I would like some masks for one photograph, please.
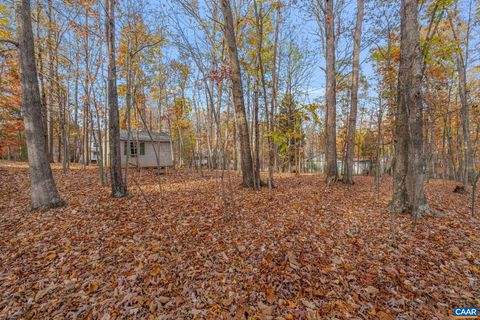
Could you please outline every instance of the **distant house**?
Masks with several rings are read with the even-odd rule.
[[[306,171],[309,172],[321,173],[325,173],[326,167],[326,161],[325,154],[320,154],[310,158],[306,160]],[[372,163],[370,159],[360,158],[354,158],[353,163],[353,175],[369,175],[372,169]],[[339,175],[343,175],[344,163],[343,159],[337,159],[337,168]]]
[[[90,161],[93,163],[97,163],[99,159],[99,155],[100,151],[99,144],[95,142],[91,142],[90,153]]]
[[[200,155],[195,155],[194,158],[194,165],[197,166],[207,166],[208,164],[208,156],[206,155],[204,155],[200,157]]]
[[[129,162],[130,165],[141,167],[157,167],[157,158],[155,152],[156,151],[158,155],[159,165],[162,167],[168,167],[173,165],[172,146],[172,141],[169,135],[163,132],[158,133],[145,131],[130,131],[130,144],[128,145],[128,130],[120,130],[121,164],[125,167],[128,148],[130,149]]]
[[[353,174],[356,175],[369,175],[372,169],[372,163],[370,159],[362,158],[354,158],[353,161]],[[342,170],[340,171],[343,175],[343,160],[342,163]]]

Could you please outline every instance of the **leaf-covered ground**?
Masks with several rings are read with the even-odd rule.
[[[131,182],[131,198],[110,199],[108,187],[99,186],[96,168],[82,170],[79,166],[65,174],[58,165],[53,168],[58,187],[69,206],[44,212],[29,213],[29,179],[26,165],[0,161],[0,319],[321,319],[449,319],[454,307],[480,306],[480,221],[469,214],[469,196],[452,193],[454,183],[438,180],[431,180],[426,187],[431,206],[446,213],[446,217],[421,219],[415,228],[409,215],[396,218],[398,249],[392,248],[390,216],[385,209],[391,190],[391,180],[384,177],[378,201],[372,177],[357,177],[354,187],[337,184],[327,187],[319,175],[277,175],[273,201],[269,201],[267,189],[255,192],[241,188],[239,177],[232,175],[236,207],[229,210],[227,219],[222,203],[218,173],[208,171],[203,178],[198,172],[184,171],[162,176],[164,206],[161,207],[155,176],[152,171],[131,172],[144,194]],[[149,208],[147,198],[155,213]]]

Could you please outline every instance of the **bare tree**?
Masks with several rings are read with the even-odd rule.
[[[60,198],[54,181],[47,154],[47,145],[44,136],[44,130],[42,118],[42,108],[35,61],[34,42],[32,28],[30,2],[29,0],[15,0],[17,31],[19,54],[19,61],[21,73],[21,82],[23,90],[22,110],[24,115],[24,122],[26,133],[26,138],[28,153],[29,167],[31,178],[31,210],[44,209],[63,206],[65,202]]]
[[[243,181],[243,185],[246,187],[254,187],[255,183],[254,174],[254,170],[252,156],[249,140],[249,133],[245,110],[241,73],[235,34],[232,11],[230,5],[230,1],[226,0],[222,0],[221,3],[222,11],[224,18],[224,34],[228,47],[229,58],[231,66],[232,72],[231,76],[232,80],[232,91],[234,100],[235,112],[238,128],[240,142],[241,156],[241,166]]]
[[[465,51],[459,44],[455,54],[455,61],[457,66],[459,95],[462,108],[461,110],[462,122],[462,130],[464,150],[464,158],[463,187],[466,193],[470,180],[473,181],[474,175],[474,171],[472,155],[472,151],[470,137],[469,104],[468,101],[467,74],[467,66],[469,49],[468,49],[471,25],[471,11],[472,3],[470,0],[469,19],[467,23],[467,30],[465,39],[461,39],[456,28],[456,25],[462,25],[459,23],[454,21],[451,12],[448,13],[449,22],[455,42],[458,43],[465,41],[466,45]],[[461,157],[461,149],[459,152],[459,157]]]
[[[351,95],[351,107],[349,116],[347,138],[346,165],[345,175],[343,179],[346,184],[353,184],[353,163],[355,139],[355,134],[357,113],[358,95],[359,73],[359,57],[361,40],[364,0],[357,0],[357,16],[356,27],[354,35],[353,67],[352,70]]]
[[[262,94],[264,102],[267,130],[267,138],[268,160],[268,178],[269,198],[272,199],[273,177],[274,156],[273,143],[273,139],[271,135],[273,132],[273,108],[269,111],[266,84],[265,70],[262,59],[262,50],[264,33],[263,28],[264,21],[262,4],[259,5],[256,0],[254,0],[254,6],[255,20],[256,24],[258,41],[257,48],[257,68],[260,73],[262,88]],[[276,67],[275,63],[278,38],[279,18],[280,6],[277,6],[277,16],[275,30],[275,35],[273,63],[273,67],[272,74],[273,74],[272,87],[275,87]],[[259,185],[261,184],[258,165],[257,168],[256,177]],[[272,89],[272,96],[271,101],[275,100],[275,89]],[[275,105],[273,101],[271,106]]]
[[[120,132],[116,76],[115,49],[115,21],[114,15],[115,7],[114,0],[105,0],[106,20],[106,36],[108,63],[108,77],[107,75],[108,95],[109,123],[109,131],[110,171],[112,194],[113,197],[122,197],[127,194],[127,190],[122,178],[121,165],[120,138]]]
[[[338,176],[336,148],[336,88],[335,55],[335,40],[333,0],[326,0],[325,11],[326,50],[326,115],[326,160],[327,164],[326,171],[326,179],[327,183],[337,180]]]
[[[48,148],[48,157],[50,162],[54,162],[53,158],[54,134],[53,126],[54,124],[53,116],[54,102],[54,66],[53,37],[52,12],[52,0],[48,0],[47,3],[48,32],[47,39],[47,57],[49,73],[48,74],[48,84],[47,105],[47,122]]]

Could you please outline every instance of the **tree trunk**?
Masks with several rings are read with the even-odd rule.
[[[103,143],[101,126],[100,121],[101,117],[100,116],[99,107],[95,95],[95,91],[93,91],[93,103],[95,108],[97,124],[97,135],[95,135],[95,130],[93,127],[93,114],[92,117],[92,134],[95,144],[96,144],[97,162],[99,169],[99,174],[101,185],[104,186],[105,184],[104,164],[103,151]]]
[[[70,115],[68,106],[69,102],[69,92],[67,87],[66,91],[63,95],[62,99],[62,103],[60,119],[61,130],[63,146],[63,162],[62,162],[64,173],[68,170],[69,159],[69,155],[68,148],[69,148],[68,130],[67,115]]]
[[[398,79],[398,106],[396,111],[395,128],[395,154],[393,188],[393,195],[391,206],[392,212],[410,212],[416,217],[432,213],[424,195],[425,163],[423,144],[423,105],[421,87],[420,38],[419,30],[417,0],[402,0],[401,13],[401,30],[400,61]]]
[[[76,163],[79,161],[78,142],[78,130],[79,126],[78,121],[78,112],[79,108],[78,101],[78,86],[79,78],[78,53],[76,54],[75,65],[75,72],[74,93],[74,131],[73,152],[73,162]]]
[[[353,184],[353,161],[354,153],[355,135],[357,111],[358,97],[359,69],[359,58],[360,48],[363,17],[364,0],[357,0],[357,16],[356,27],[354,37],[353,67],[352,72],[351,102],[351,107],[348,125],[346,155],[346,164],[344,182],[348,184]]]
[[[89,87],[90,83],[89,50],[89,20],[88,1],[85,8],[85,44],[84,48],[85,60],[85,76],[84,95],[83,116],[83,133],[82,137],[83,149],[83,158],[82,156],[83,168],[89,165],[90,159],[90,153],[89,134],[88,125],[90,109],[90,89]]]
[[[464,165],[463,152],[463,144],[462,133],[458,124],[456,127],[456,140],[457,162],[458,164],[456,176],[458,181],[462,181],[464,173],[463,169]],[[460,120],[460,114],[457,108],[456,113],[457,125]],[[458,93],[457,93],[455,101],[455,106],[459,105],[458,104]]]
[[[47,146],[44,136],[44,131],[42,119],[42,108],[35,62],[34,43],[32,28],[30,2],[29,0],[15,0],[16,12],[17,34],[19,51],[19,61],[21,73],[21,82],[23,90],[22,110],[24,115],[24,121],[28,154],[29,167],[31,178],[31,210],[54,208],[65,204],[59,195],[54,181],[47,154]]]
[[[127,62],[126,75],[127,73],[126,82],[126,114],[127,136],[126,144],[125,163],[124,181],[125,188],[128,188],[128,184],[129,182],[128,177],[130,160],[131,152],[131,95],[132,97],[131,90],[132,75],[131,66],[131,56],[129,51],[127,54]],[[127,47],[130,49],[128,43]]]
[[[52,117],[54,102],[54,65],[53,42],[52,11],[52,0],[48,0],[48,8],[47,12],[48,16],[48,22],[47,45],[47,58],[49,71],[48,80],[47,111],[47,125],[48,147],[48,157],[50,162],[54,163],[53,156],[53,143],[54,139],[53,135],[53,115]]]
[[[267,97],[265,73],[262,56],[263,40],[263,8],[261,3],[258,9],[257,8],[258,3],[254,0],[254,4],[258,41],[257,52],[258,58],[257,62],[262,86],[262,92],[266,121],[266,126],[265,130],[267,134],[268,165],[268,178],[269,198],[272,199],[273,177],[273,163],[274,159],[273,148],[273,140],[271,134],[273,132],[272,125],[272,115],[269,110]],[[274,43],[274,54],[273,61],[275,59],[276,51],[276,47],[278,39],[278,22],[279,8],[277,8],[277,20],[275,29],[276,39]],[[272,83],[275,83],[275,61],[274,62],[272,72],[273,76]],[[261,181],[258,167],[257,178],[259,184],[261,185]],[[272,102],[274,99],[274,90],[272,90]]]
[[[253,141],[252,145],[253,149],[254,172],[255,178],[254,183],[255,181],[255,188],[261,188],[260,179],[260,147],[259,112],[259,84],[258,73],[259,69],[258,60],[259,60],[257,56],[257,63],[253,86],[254,86],[253,114],[253,120],[252,131],[253,129],[252,137]]]
[[[268,105],[265,106],[266,110],[268,129],[268,181],[269,193],[269,198],[272,199],[273,178],[273,174],[275,163],[275,155],[273,134],[275,129],[274,124],[274,114],[275,110],[277,86],[276,87],[277,79],[277,66],[278,44],[279,33],[280,19],[281,18],[280,11],[281,6],[277,6],[276,11],[276,16],[275,25],[273,54],[272,79],[272,89],[270,105],[270,110],[268,110]],[[264,82],[265,80],[265,73],[262,69],[263,77]],[[266,91],[264,88],[265,94],[265,99],[267,99],[266,95]],[[262,33],[263,35],[263,28]]]
[[[448,92],[447,109],[447,117],[446,115],[447,121],[446,125],[447,135],[448,154],[449,162],[449,179],[453,179],[456,180],[456,173],[454,157],[453,150],[453,139],[452,126],[453,128],[452,119],[452,113],[450,109],[451,92],[451,88],[449,84]]]
[[[115,7],[114,0],[105,0],[106,16],[106,36],[108,63],[108,75],[107,79],[108,85],[108,97],[109,119],[109,131],[110,171],[112,194],[113,197],[124,197],[127,193],[127,189],[122,180],[121,163],[119,117],[116,78],[115,47],[115,29],[114,13]]]
[[[39,71],[39,88],[41,97],[42,113],[42,118],[44,131],[43,135],[48,147],[48,135],[46,130],[47,128],[47,113],[46,92],[43,68],[43,48],[41,44],[40,37],[41,32],[40,27],[41,15],[42,7],[38,0],[36,2],[37,15],[36,16],[36,38],[35,40],[37,44],[37,57],[36,61],[38,65]]]
[[[469,10],[469,17],[467,27],[467,33],[465,38],[466,46],[464,55],[463,50],[459,44],[455,54],[458,76],[458,85],[460,100],[462,107],[461,113],[462,115],[462,128],[463,134],[464,156],[463,186],[466,191],[470,180],[473,180],[474,171],[473,162],[470,139],[469,116],[467,79],[466,77],[467,61],[468,63],[470,25],[471,19]],[[452,16],[449,12],[449,21],[454,39],[458,43],[460,43],[461,39],[459,39]],[[470,11],[471,9],[471,3],[470,1]]]
[[[463,144],[464,146],[464,163],[463,186],[466,191],[469,183],[469,177],[473,177],[473,163],[471,155],[470,137],[469,122],[469,115],[467,93],[467,84],[465,66],[463,62],[462,56],[457,51],[456,57],[457,67],[459,75],[459,92],[460,100],[462,107],[461,111],[462,119]]]
[[[333,0],[326,0],[325,24],[326,34],[326,42],[327,46],[326,51],[326,61],[327,65],[326,80],[326,105],[327,109],[326,114],[326,159],[327,163],[326,174],[326,178],[327,184],[336,180],[338,176],[336,150],[336,90],[335,57],[335,34],[334,27],[333,4]]]
[[[245,109],[243,92],[240,66],[238,56],[232,12],[230,5],[230,1],[226,0],[222,0],[221,2],[224,19],[224,33],[228,46],[229,57],[232,70],[232,91],[234,99],[235,113],[237,120],[239,132],[241,154],[243,186],[247,187],[254,187],[254,171],[251,150],[249,142],[249,135]]]

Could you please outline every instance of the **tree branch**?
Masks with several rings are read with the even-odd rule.
[[[8,39],[0,38],[0,43],[8,43],[13,45],[18,48],[19,45],[18,42],[17,42],[13,40]]]

